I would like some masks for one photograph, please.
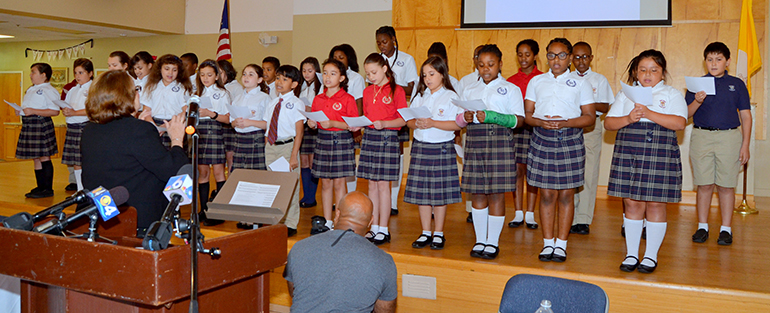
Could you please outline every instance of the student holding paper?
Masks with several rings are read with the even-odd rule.
[[[311,166],[313,162],[317,131],[311,128],[306,124],[303,137],[303,142],[300,149],[301,183],[302,183],[303,197],[300,201],[300,208],[309,208],[317,205],[316,198],[318,183],[318,178],[312,175]],[[299,97],[304,103],[306,100],[306,111],[310,113],[312,103],[315,97],[322,92],[321,72],[321,68],[318,61],[315,57],[307,57],[301,62],[300,67],[303,78],[301,85],[302,90]]]
[[[160,126],[173,117],[187,111],[187,101],[193,89],[192,84],[189,80],[189,76],[185,75],[182,59],[174,55],[168,54],[158,58],[155,65],[151,68],[151,72],[145,86],[142,90],[140,101],[145,108],[144,110],[151,112],[152,118],[156,125]],[[161,137],[164,144],[168,149],[171,145],[171,141],[167,133],[164,132]]]
[[[626,257],[620,266],[620,270],[630,272],[638,268],[640,273],[651,273],[657,268],[657,254],[666,233],[666,203],[676,203],[681,200],[682,172],[680,156],[676,132],[684,129],[687,121],[687,106],[681,92],[665,84],[664,78],[667,74],[665,57],[658,50],[646,50],[631,60],[628,66],[628,83],[652,88],[653,96],[653,104],[648,106],[632,102],[622,91],[617,94],[605,120],[605,129],[617,131],[608,188],[608,195],[623,198],[625,206],[625,215],[624,220],[627,251]],[[642,235],[643,221],[647,219],[645,257],[639,262],[639,247]]]
[[[443,228],[448,204],[462,202],[454,142],[455,134],[460,128],[453,120],[463,111],[450,101],[458,98],[451,83],[446,64],[442,57],[436,56],[427,59],[423,64],[420,76],[422,80],[417,84],[416,95],[412,100],[411,108],[427,107],[433,115],[429,118],[419,118],[407,120],[407,125],[414,130],[414,139],[411,150],[411,159],[404,198],[405,202],[418,205],[422,229],[422,233],[412,244],[412,248],[423,248],[428,245],[434,250],[443,249],[445,242]],[[431,229],[431,218],[433,212],[435,224]]]
[[[692,237],[693,242],[700,243],[704,242],[709,238],[708,219],[711,200],[715,184],[718,192],[722,220],[718,240],[718,245],[732,245],[731,221],[735,200],[735,188],[741,167],[748,162],[752,120],[749,93],[742,80],[727,73],[726,69],[730,60],[730,51],[724,43],[715,42],[708,45],[704,51],[704,59],[709,73],[704,77],[713,77],[717,95],[708,96],[702,91],[695,93],[688,91],[685,97],[688,108],[688,115],[693,117],[694,127],[691,137],[690,154],[694,177],[694,183],[698,186],[697,191],[696,205],[698,216],[698,229]]]
[[[566,38],[553,38],[546,47],[546,55],[550,69],[547,73],[534,77],[528,85],[525,102],[526,122],[533,127],[527,161],[527,182],[540,190],[540,219],[544,242],[544,246],[539,255],[541,261],[565,262],[567,258],[567,241],[574,214],[574,195],[576,189],[584,184],[584,172],[585,152],[583,136],[583,128],[594,124],[596,117],[595,113],[593,92],[589,81],[583,78],[571,76],[569,68],[572,59],[573,47]],[[555,233],[556,215],[558,207],[558,234]]]
[[[482,100],[487,110],[466,111],[455,119],[459,127],[467,127],[465,147],[465,161],[462,178],[461,191],[470,194],[472,205],[472,220],[477,240],[469,254],[474,258],[495,259],[499,253],[499,238],[505,223],[505,193],[516,191],[517,166],[513,160],[515,153],[515,143],[511,129],[521,125],[524,112],[520,88],[506,81],[500,74],[502,63],[502,53],[495,44],[485,45],[480,49],[476,63],[481,81],[463,87],[463,98],[467,100]]]
[[[16,159],[33,159],[37,186],[24,196],[28,198],[38,198],[53,197],[52,185],[53,181],[53,167],[50,157],[58,152],[53,122],[51,117],[59,114],[59,107],[52,101],[61,99],[59,93],[49,82],[52,72],[51,66],[46,63],[35,63],[31,65],[30,79],[33,84],[26,92],[21,105],[22,111],[16,111],[17,116],[22,115],[22,127],[16,147]]]
[[[78,191],[83,189],[81,160],[80,143],[83,129],[87,123],[88,119],[85,108],[85,104],[90,86],[93,79],[93,63],[88,59],[80,58],[75,60],[73,65],[75,78],[77,83],[67,94],[65,101],[71,108],[62,108],[61,111],[66,116],[67,130],[62,158],[62,164],[73,167]]]
[[[312,104],[312,111],[322,111],[330,120],[319,122],[308,120],[309,127],[318,129],[315,146],[312,170],[312,175],[321,179],[322,183],[322,195],[323,213],[326,223],[321,232],[333,229],[333,220],[332,211],[333,203],[337,205],[347,192],[346,187],[346,177],[355,176],[355,153],[352,135],[342,117],[347,116],[352,117],[359,116],[356,101],[347,91],[347,67],[341,62],[335,59],[327,59],[323,64],[323,81],[326,88],[324,92],[315,97]]]
[[[369,180],[369,196],[374,204],[373,222],[371,228],[366,237],[376,245],[380,245],[390,241],[391,237],[389,233],[388,226],[391,210],[391,182],[398,181],[399,172],[399,145],[398,130],[406,124],[396,109],[407,107],[404,89],[396,83],[395,77],[387,60],[380,54],[372,53],[364,61],[367,78],[372,84],[364,90],[363,101],[364,115],[374,124],[367,127],[364,132],[356,177]],[[350,131],[357,131],[361,127],[352,127]]]

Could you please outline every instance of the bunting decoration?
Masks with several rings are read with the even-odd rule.
[[[44,54],[49,62],[55,59],[60,61],[66,53],[67,58],[72,59],[81,56],[85,55],[85,49],[87,44],[90,44],[90,48],[93,48],[93,39],[90,39],[82,43],[72,46],[60,49],[48,50],[41,50],[29,48],[25,48],[25,57],[29,57],[30,51],[34,61],[40,61]]]

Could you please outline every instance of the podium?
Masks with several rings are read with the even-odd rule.
[[[89,242],[85,240],[48,235],[0,227],[0,274],[18,277],[21,281],[22,313],[39,312],[188,312],[190,295],[190,246],[170,246],[167,250],[151,251],[141,249],[141,239],[135,238],[136,226],[136,210],[129,208],[108,222],[100,221],[97,232],[102,236],[118,241],[118,245]],[[215,258],[199,254],[199,312],[269,312],[269,271],[285,264],[287,256],[287,230],[282,224],[258,229],[240,232],[206,241],[204,246],[221,248],[222,255]],[[87,232],[88,223],[86,219],[72,226],[75,233]]]

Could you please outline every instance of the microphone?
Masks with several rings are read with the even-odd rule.
[[[189,100],[188,109],[187,122],[186,126],[185,131],[189,136],[195,133],[198,126],[199,120],[199,109],[200,98],[197,96],[192,96]]]
[[[193,166],[190,164],[186,164],[179,169],[176,176],[170,178],[163,192],[170,201],[163,214],[160,220],[152,223],[149,227],[143,239],[142,245],[144,249],[152,251],[162,250],[167,248],[172,236],[174,215],[178,206],[192,203],[192,177]]]
[[[108,190],[100,186],[87,194],[88,198],[91,200],[91,204],[82,210],[71,215],[62,220],[55,219],[36,227],[33,231],[41,233],[52,234],[57,234],[64,230],[68,225],[84,216],[89,216],[98,212],[104,221],[106,221],[116,216],[120,213],[116,207],[123,204],[129,199],[129,194],[126,188],[122,186],[118,186]]]
[[[68,197],[63,201],[36,213],[32,215],[26,212],[22,212],[15,214],[2,223],[6,228],[11,228],[30,231],[34,229],[34,223],[38,222],[51,215],[59,215],[62,211],[64,209],[74,204],[80,204],[89,202],[92,199],[89,197],[90,191],[86,189],[83,189]]]

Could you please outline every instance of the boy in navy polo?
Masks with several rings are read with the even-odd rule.
[[[704,49],[705,63],[709,73],[703,77],[714,77],[716,91],[716,95],[708,96],[702,91],[694,93],[688,91],[685,98],[688,105],[688,116],[693,117],[694,127],[691,137],[690,154],[697,194],[696,205],[698,216],[698,229],[692,237],[693,242],[701,243],[709,239],[708,218],[711,200],[715,184],[718,193],[722,222],[718,239],[718,245],[728,245],[732,243],[731,221],[735,199],[735,188],[740,167],[747,163],[750,157],[749,150],[752,122],[749,94],[744,82],[736,77],[728,75],[726,69],[730,60],[730,51],[723,42],[713,42]]]

